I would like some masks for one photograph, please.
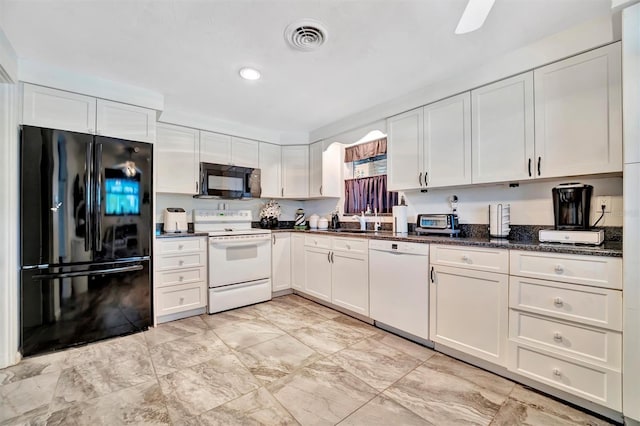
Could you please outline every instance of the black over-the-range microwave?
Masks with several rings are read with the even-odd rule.
[[[200,198],[207,198],[207,197],[228,199],[259,198],[261,195],[261,174],[260,169],[222,164],[216,164],[201,162],[200,169],[199,192],[193,197]]]

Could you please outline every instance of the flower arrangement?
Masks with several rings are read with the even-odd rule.
[[[268,201],[262,208],[260,212],[260,218],[278,218],[281,213],[281,208],[278,203],[273,200]]]

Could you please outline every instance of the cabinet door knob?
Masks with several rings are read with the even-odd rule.
[[[465,262],[469,262],[470,260],[469,256],[465,254],[465,255],[462,256],[462,261]]]
[[[184,263],[184,261],[182,260],[181,261],[180,259],[179,264],[181,267]]]
[[[559,377],[562,376],[562,373],[560,369],[556,368],[555,368],[552,370],[554,375],[555,376]]]
[[[560,332],[555,332],[553,336],[553,339],[558,342],[560,342],[564,339],[563,338]]]
[[[181,283],[184,279],[184,277],[183,276],[179,276],[179,280]]]
[[[563,298],[557,297],[553,300],[554,305],[558,307],[562,307],[564,303],[562,299]]]
[[[348,244],[346,244],[346,247],[349,251],[351,248],[352,247]]]
[[[183,245],[179,245],[178,248],[180,250],[184,249],[183,248]]]
[[[184,302],[184,297],[180,297],[179,302],[179,303],[181,306]]]
[[[557,264],[554,269],[554,271],[558,274],[562,274],[564,272],[564,268],[561,264]]]

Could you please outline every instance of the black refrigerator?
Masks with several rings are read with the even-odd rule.
[[[152,239],[152,144],[22,125],[21,132],[20,204],[21,279],[21,351],[27,356],[144,330],[150,325],[152,312],[150,266]]]

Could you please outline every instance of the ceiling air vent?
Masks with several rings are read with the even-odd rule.
[[[321,23],[310,19],[307,19],[290,24],[286,29],[284,34],[286,42],[294,49],[304,51],[312,51],[318,49],[327,39],[327,32]]]

